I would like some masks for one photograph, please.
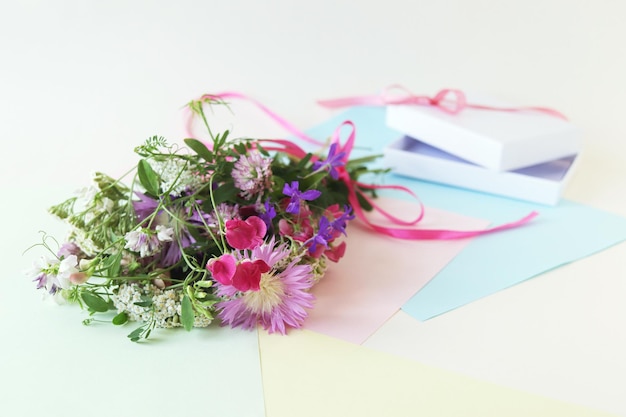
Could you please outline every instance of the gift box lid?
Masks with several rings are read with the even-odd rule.
[[[403,136],[385,148],[383,162],[385,166],[391,168],[393,173],[410,177],[474,190],[549,205],[556,205],[560,199],[566,185],[572,176],[579,159],[577,154],[513,171],[499,172],[482,167],[407,136]]]
[[[420,105],[392,105],[387,107],[387,125],[393,129],[465,160],[496,171],[508,171],[565,157],[578,153],[581,147],[581,131],[570,123],[558,117],[537,111],[528,110],[518,111],[503,111],[487,109],[465,108],[457,114],[449,114],[434,106]],[[468,101],[478,104],[495,105],[493,100],[470,101],[475,99],[468,97]]]

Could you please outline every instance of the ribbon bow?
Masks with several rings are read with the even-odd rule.
[[[416,95],[412,93],[407,89],[398,85],[394,85],[387,88],[379,95],[346,97],[342,98],[321,100],[317,103],[327,108],[339,108],[360,105],[385,106],[388,105],[408,105],[431,106],[435,107],[448,114],[455,115],[467,108],[496,111],[513,112],[535,111],[566,120],[566,116],[556,110],[550,108],[533,106],[529,107],[511,107],[491,106],[473,103],[468,103],[464,92],[457,89],[441,89],[435,96],[431,97],[424,95]],[[400,90],[402,94],[395,94],[392,90]]]

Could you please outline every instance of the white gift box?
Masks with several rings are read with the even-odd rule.
[[[435,106],[421,105],[392,105],[387,107],[387,125],[397,131],[483,167],[498,171],[508,171],[549,161],[577,154],[581,148],[580,131],[570,123],[558,117],[538,111],[527,110],[514,112],[473,108],[467,107],[457,114],[448,114]],[[474,101],[468,96],[468,103],[507,107],[489,100]]]
[[[523,168],[513,171],[499,172],[479,166],[409,137],[405,136],[385,147],[383,164],[397,174],[411,177],[514,198],[549,205],[556,205],[560,199],[561,195],[573,172],[579,156],[573,155],[533,166]]]

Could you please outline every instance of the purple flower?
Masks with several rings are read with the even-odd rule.
[[[301,200],[309,201],[314,200],[320,196],[321,192],[318,190],[308,190],[304,192],[299,191],[299,181],[292,181],[290,184],[285,183],[283,190],[283,194],[290,197],[290,201],[285,211],[292,214],[299,214],[300,210],[300,206]]]
[[[241,327],[245,329],[254,329],[259,323],[271,333],[276,332],[286,334],[287,327],[300,328],[308,314],[306,310],[312,308],[314,296],[309,292],[314,282],[311,264],[299,264],[300,258],[290,258],[292,252],[285,242],[275,248],[275,242],[273,238],[268,242],[248,252],[236,252],[235,256],[242,259],[246,254],[244,261],[253,261],[262,260],[270,269],[262,274],[258,290],[250,290],[241,292],[231,285],[216,284],[218,296],[228,298],[216,305],[219,311],[219,316],[223,323],[235,327]]]
[[[139,198],[138,202],[137,200],[133,201],[133,208],[138,218],[139,222],[141,222],[154,212],[159,205],[159,201],[156,200],[143,193],[135,192],[135,193]]]
[[[322,216],[319,221],[319,225],[318,232],[304,244],[310,244],[309,249],[309,254],[314,254],[317,250],[317,245],[322,245],[328,249],[328,242],[333,239],[332,230],[333,232],[333,226],[325,216]]]
[[[345,229],[347,226],[347,222],[354,219],[356,217],[351,212],[352,210],[350,206],[345,206],[344,211],[340,217],[331,222],[332,229],[345,235],[347,235]]]
[[[58,258],[65,258],[71,255],[75,255],[77,256],[81,254],[81,250],[80,249],[75,243],[71,242],[66,242],[62,244],[57,253]]]
[[[276,211],[274,207],[270,202],[269,198],[265,200],[264,207],[264,212],[262,213],[258,213],[258,217],[260,217],[265,223],[268,231],[269,230],[270,230],[272,225],[272,221],[276,216]]]
[[[328,155],[325,161],[318,160],[314,163],[312,167],[314,171],[322,169],[327,169],[329,173],[334,180],[338,179],[338,172],[336,168],[346,165],[344,160],[346,155],[343,151],[337,153],[338,144],[334,143],[330,146]]]
[[[182,207],[173,199],[171,205],[167,206],[167,211],[161,210],[157,213],[156,220],[153,224],[154,228],[162,225],[167,228],[173,228],[172,240],[164,241],[160,249],[160,257],[159,266],[164,267],[168,267],[174,265],[179,262],[182,257],[181,251],[193,245],[196,241],[189,231],[187,227],[177,219],[184,219],[185,223],[200,227],[210,221],[210,216],[202,211],[191,208],[187,209]],[[136,193],[140,200],[132,203],[140,225],[147,217],[152,215],[159,206],[159,201],[141,193]],[[168,213],[175,213],[174,217]]]

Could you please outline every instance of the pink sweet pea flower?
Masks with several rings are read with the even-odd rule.
[[[224,254],[218,258],[214,258],[210,260],[207,264],[207,268],[218,282],[224,285],[231,285],[236,269],[236,261],[233,255],[229,254]]]
[[[256,260],[254,261],[245,261],[237,265],[236,271],[232,279],[232,286],[241,291],[259,291],[260,287],[260,282],[262,274],[269,271],[270,269],[269,265],[264,260]]]
[[[314,230],[310,223],[309,219],[302,219],[299,223],[295,223],[297,230],[293,227],[295,226],[285,219],[281,219],[278,224],[279,228],[279,232],[281,236],[287,236],[295,240],[300,242],[304,242],[311,238],[314,234]]]
[[[241,250],[248,249],[253,249],[263,243],[263,239],[267,231],[267,227],[264,221],[260,218],[256,216],[252,216],[244,220],[236,219],[228,220],[225,225],[226,227],[226,240],[231,247]]]
[[[331,248],[325,251],[325,254],[330,261],[337,262],[344,256],[346,248],[346,243],[345,241],[338,244],[340,245],[335,246],[331,246]]]

